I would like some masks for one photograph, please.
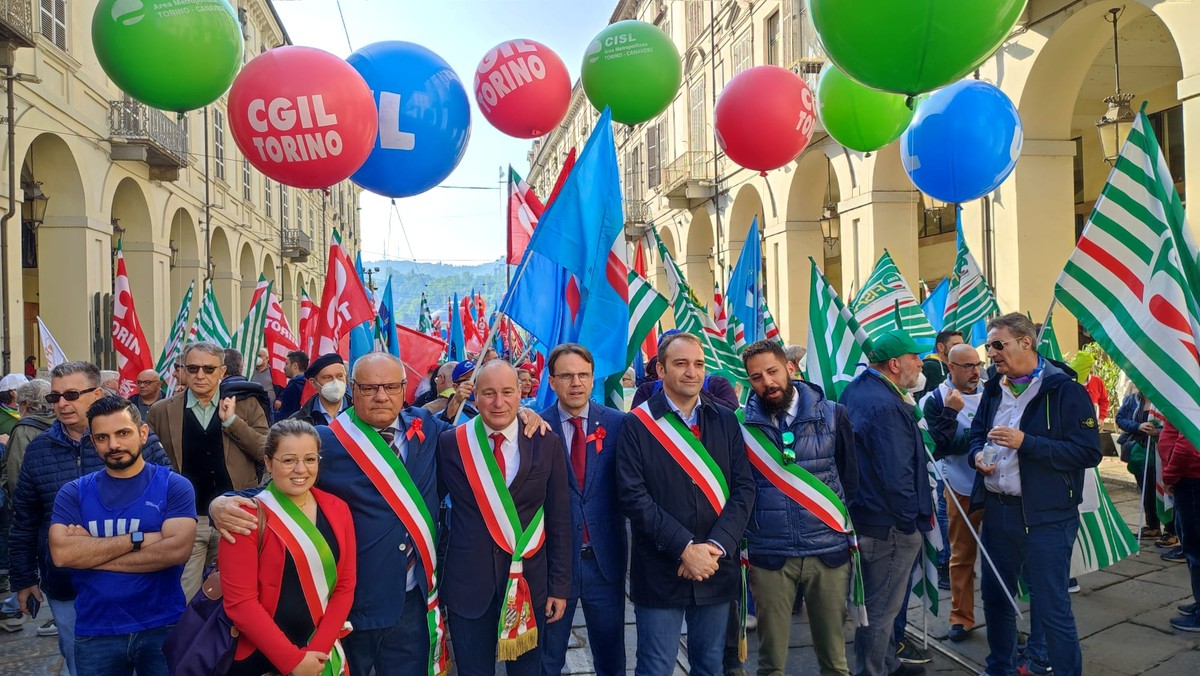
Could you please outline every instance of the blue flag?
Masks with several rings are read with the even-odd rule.
[[[761,340],[764,336],[763,322],[761,310],[762,302],[760,278],[762,263],[761,245],[758,230],[757,215],[753,220],[735,266],[730,276],[726,297],[733,315],[743,324],[746,344]]]
[[[379,305],[377,319],[377,328],[379,335],[383,338],[387,351],[394,356],[400,357],[398,336],[393,308],[392,285],[392,280],[390,274],[384,286],[382,298]]]
[[[626,284],[626,270],[610,275],[609,254],[624,225],[619,171],[612,131],[611,111],[605,108],[577,161],[552,206],[544,212],[533,234],[527,251],[539,254],[575,276],[579,286],[580,304],[574,323],[578,342],[588,346],[595,358],[594,371],[597,382],[626,368],[629,310],[627,300],[614,284]]]
[[[455,291],[453,298],[453,303],[450,309],[448,318],[450,322],[450,359],[457,361],[463,361],[466,357],[465,339],[463,328],[461,321],[460,310],[457,294]]]
[[[347,366],[348,370],[352,369],[355,361],[360,357],[374,350],[374,322],[365,322],[352,328],[349,337],[349,360]],[[370,294],[370,289],[365,276],[360,253],[355,256],[355,267],[363,287]],[[370,301],[374,303],[373,296]]]
[[[538,253],[527,250],[518,269],[513,286],[508,291],[501,305],[501,311],[535,337],[542,345],[555,346],[565,342],[575,342],[577,337],[567,298],[567,289],[572,276],[559,265]]]
[[[942,280],[928,295],[921,305],[922,310],[935,332],[940,332],[944,325],[944,314],[949,288],[949,277]]]

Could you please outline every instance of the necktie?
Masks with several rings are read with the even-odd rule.
[[[701,431],[698,423],[690,426],[690,430],[697,439],[701,439]]]
[[[393,445],[397,428],[391,427],[386,427],[378,432],[388,446],[391,449],[398,454],[398,452]]]
[[[581,417],[576,416],[569,419],[574,429],[572,437],[570,452],[571,465],[580,488],[582,492],[585,483],[586,463],[586,441]]]
[[[507,482],[506,462],[502,450],[502,444],[505,438],[502,433],[497,432],[490,435],[493,445],[494,456],[503,479]]]

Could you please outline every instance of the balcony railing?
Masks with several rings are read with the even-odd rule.
[[[708,154],[702,151],[685,151],[662,171],[662,191],[669,196],[673,196],[682,189],[686,188],[688,182],[708,180]]]
[[[649,213],[650,211],[648,203],[639,199],[635,196],[625,196],[624,205],[625,223],[626,227],[633,225],[646,223],[649,219]]]
[[[0,41],[10,41],[21,47],[32,47],[34,43],[35,30],[33,19],[32,0],[0,0]]]
[[[127,97],[121,100],[110,101],[110,135],[113,141],[112,155],[114,160],[139,160],[168,173],[173,173],[177,179],[178,170],[187,166],[189,162],[187,151],[187,135],[183,128],[164,113]]]
[[[308,234],[300,230],[294,229],[284,229],[282,239],[282,256],[302,262],[307,259],[312,250],[312,239]]]

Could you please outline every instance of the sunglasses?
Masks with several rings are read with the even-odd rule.
[[[55,404],[61,399],[65,399],[70,402],[78,400],[82,395],[100,389],[97,387],[93,387],[82,390],[70,390],[61,393],[55,392],[51,392],[44,396],[45,401],[51,405]]]
[[[1016,341],[1020,339],[1008,339],[1010,340],[1003,341],[997,340],[985,343],[985,346],[989,349],[996,351],[1004,351],[1006,344]]]
[[[189,374],[195,374],[202,370],[206,374],[210,375],[223,366],[207,365],[197,365],[191,364],[184,367]]]
[[[782,440],[785,446],[782,450],[784,464],[794,463],[796,459],[795,452],[793,446],[795,439],[794,433],[790,431],[786,431],[782,433]]]

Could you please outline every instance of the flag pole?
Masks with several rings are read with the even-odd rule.
[[[498,169],[500,190],[503,204],[507,205],[507,210],[502,206],[502,218],[506,235],[506,250],[503,259],[505,267],[506,277],[506,294],[508,286],[511,286],[511,267],[509,264],[509,257],[512,251],[511,230],[511,223],[507,223],[507,218],[511,212],[511,189],[505,192],[504,187],[506,177],[504,173],[504,169],[502,165]]]
[[[1036,342],[1035,343],[1035,350],[1041,343],[1044,334],[1051,318],[1052,314],[1058,303],[1058,299],[1057,296],[1052,296],[1052,301],[1047,311],[1046,316],[1042,324],[1041,329],[1038,333]]]
[[[1139,505],[1139,513],[1137,529],[1137,533],[1139,545],[1136,555],[1140,557],[1141,551],[1140,540],[1143,527],[1145,523],[1145,498],[1148,482],[1149,459],[1152,453],[1156,454],[1156,450],[1152,447],[1156,446],[1156,440],[1152,437],[1147,438],[1146,460],[1143,464],[1143,478],[1141,496],[1141,501]],[[1157,481],[1155,490],[1157,491]]]

